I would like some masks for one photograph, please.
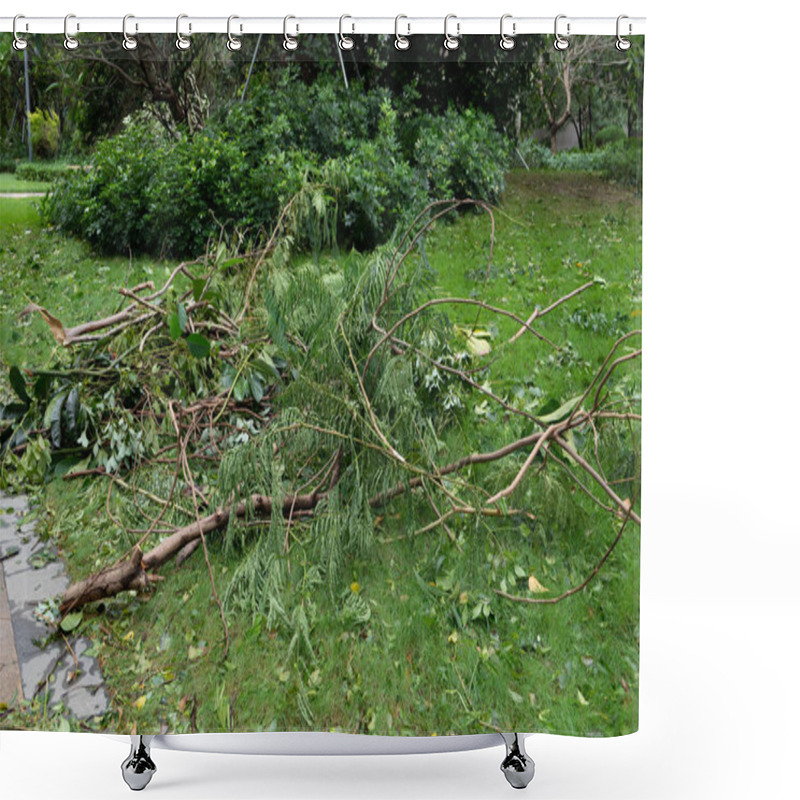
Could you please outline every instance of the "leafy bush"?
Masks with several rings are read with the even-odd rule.
[[[616,125],[614,126],[607,126],[599,130],[595,136],[595,144],[599,147],[604,147],[609,144],[622,140],[626,138],[625,132],[621,126]]]
[[[507,145],[487,115],[476,111],[449,112],[442,118],[421,114],[412,129],[419,133],[413,146],[399,141],[399,129],[409,127],[409,108],[403,113],[403,125],[386,89],[363,90],[354,82],[348,92],[338,81],[322,80],[308,86],[285,75],[274,85],[255,86],[247,103],[236,103],[210,121],[202,132],[175,141],[132,119],[120,133],[97,146],[90,171],[61,181],[43,204],[44,219],[93,242],[101,250],[124,253],[129,251],[192,256],[204,250],[209,237],[217,236],[221,224],[253,230],[272,228],[286,203],[302,189],[315,198],[293,236],[296,244],[316,247],[335,238],[340,245],[369,249],[388,239],[397,223],[407,222],[427,203],[428,195],[470,197],[497,202],[502,191]]]
[[[602,151],[603,157],[601,171],[605,178],[614,180],[621,184],[632,187],[640,191],[642,187],[642,161],[643,151],[641,138],[628,138],[610,145]]]
[[[340,201],[338,207],[337,233],[360,249],[372,248],[386,239],[398,223],[408,223],[424,205],[427,198],[424,184],[418,175],[402,157],[396,133],[396,114],[387,100],[384,106],[378,134],[371,140],[361,140],[349,156],[343,159],[331,159],[324,164],[320,172],[321,182],[332,187]]]
[[[149,248],[177,254],[197,253],[204,250],[209,236],[213,235],[220,224],[252,225],[255,220],[248,212],[248,165],[240,148],[223,135],[215,136],[213,132],[206,131],[190,139],[185,138],[170,146],[163,148],[145,191],[148,206]]]
[[[504,175],[508,159],[507,145],[503,137],[495,130],[492,118],[483,113],[469,109],[459,113],[450,108],[443,116],[430,116],[422,122],[415,146],[415,158],[429,185],[431,194],[438,199],[454,197],[459,199],[470,198],[496,203],[504,190]]]
[[[530,168],[542,168],[558,170],[580,170],[598,172],[605,178],[640,190],[642,185],[642,139],[631,138],[615,142],[602,149],[589,152],[577,150],[562,151],[554,154],[545,146],[532,140],[528,140],[519,146]]]
[[[75,167],[64,163],[30,162],[22,161],[16,164],[16,170],[9,170],[15,173],[20,180],[46,182],[51,182],[63,177],[67,177],[75,171]]]
[[[15,159],[3,157],[0,157],[0,173],[14,173],[17,167],[17,163]]]
[[[131,126],[118,135],[99,143],[89,169],[61,179],[44,200],[41,208],[44,219],[86,239],[103,251],[120,252],[153,250],[155,232],[151,229],[148,188],[152,177],[164,162],[164,142],[137,126]]]
[[[60,130],[58,115],[52,111],[36,109],[28,114],[30,126],[30,132],[33,151],[37,158],[54,159],[58,153]]]

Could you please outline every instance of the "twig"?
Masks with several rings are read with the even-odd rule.
[[[498,595],[512,601],[530,604],[555,604],[580,591],[594,578],[602,567],[621,538],[628,521],[632,515],[630,508],[630,501],[626,501],[628,505],[628,512],[623,521],[619,531],[613,541],[600,560],[582,583],[558,596],[553,598],[536,598],[517,596],[497,589],[492,590]]]

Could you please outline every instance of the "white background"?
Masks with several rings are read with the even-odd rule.
[[[238,0],[235,8],[213,0],[138,0],[125,7],[116,0],[17,0],[2,13],[35,16],[77,14],[200,15],[422,15],[615,16],[621,13],[648,16],[645,89],[644,287],[645,393],[640,733],[619,739],[591,740],[538,736],[528,740],[538,773],[527,794],[545,800],[573,798],[764,798],[768,800],[797,797],[797,722],[800,715],[797,650],[800,597],[794,578],[800,562],[797,513],[798,249],[793,234],[798,226],[796,129],[788,77],[799,74],[793,45],[798,20],[792,4],[753,3],[747,18],[737,10],[745,4],[625,1],[490,4],[487,0],[355,1],[340,4],[294,0],[278,4]],[[154,798],[307,797],[487,798],[511,796],[499,769],[501,748],[464,754],[391,757],[316,758],[234,757],[155,752],[159,771],[146,793]],[[129,797],[118,770],[128,747],[99,735],[0,733],[0,796],[5,799]]]

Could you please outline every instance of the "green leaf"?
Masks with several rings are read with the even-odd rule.
[[[177,305],[177,318],[181,334],[186,330],[188,320],[187,313],[185,307],[182,303],[178,302]]]
[[[55,397],[47,407],[44,420],[46,425],[49,421],[50,427],[50,437],[54,448],[59,449],[61,446],[61,412],[66,396],[64,392]]]
[[[177,313],[170,315],[169,322],[169,330],[170,336],[173,340],[177,340],[181,337],[182,331],[180,326],[180,322]]]
[[[210,354],[211,344],[207,338],[200,334],[196,333],[193,333],[186,337],[187,344],[192,355],[197,358],[205,358]]]
[[[568,400],[552,412],[543,416],[538,416],[537,420],[542,423],[549,425],[559,422],[567,418],[572,412],[581,400],[581,396],[577,396]]]
[[[254,371],[250,374],[248,379],[250,390],[250,394],[257,404],[262,401],[264,394],[264,388],[258,373]]]
[[[237,402],[242,402],[247,395],[248,381],[244,376],[239,376],[236,381],[233,388],[233,395]]]
[[[69,436],[74,439],[77,435],[78,431],[78,423],[80,411],[80,407],[79,392],[77,387],[73,387],[66,398],[65,407],[66,418]]]
[[[31,401],[27,393],[25,380],[21,372],[17,366],[12,366],[9,371],[9,381],[14,391],[17,395],[26,405],[30,405]]]
[[[204,290],[207,282],[205,278],[197,278],[192,281],[192,295],[195,302],[198,302],[202,296]]]
[[[65,616],[61,621],[60,626],[61,630],[67,633],[69,633],[76,629],[83,619],[82,611],[74,611]]]

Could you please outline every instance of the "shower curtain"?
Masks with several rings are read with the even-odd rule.
[[[643,37],[543,35],[460,36],[455,19],[437,35],[357,36],[247,36],[180,33],[134,35],[72,34],[76,47],[36,34],[18,51],[2,36],[0,197],[0,728],[148,733],[310,731],[425,736],[523,730],[585,736],[621,735],[638,729]]]

